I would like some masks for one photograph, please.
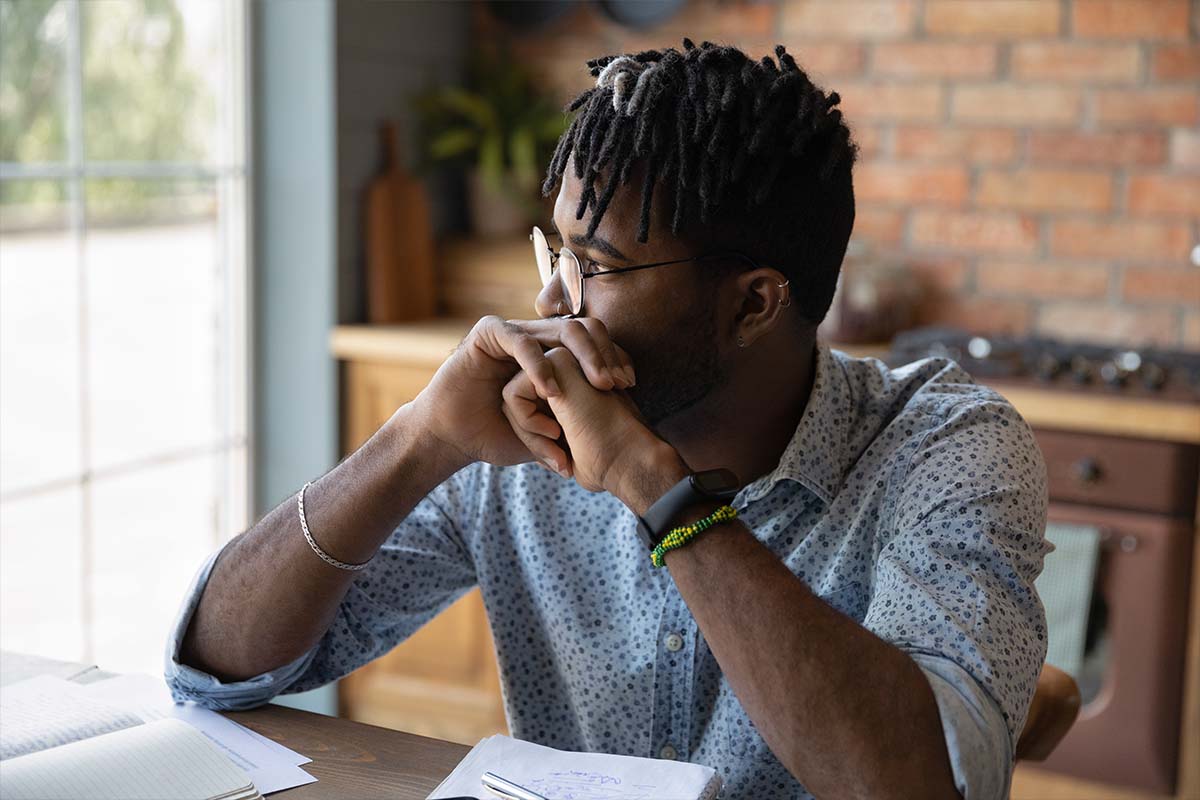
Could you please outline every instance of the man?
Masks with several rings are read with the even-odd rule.
[[[736,49],[683,40],[684,47],[589,61],[597,83],[569,107],[582,110],[558,145],[543,192],[560,183],[553,220],[566,245],[555,249],[535,230],[535,252],[545,283],[532,321],[480,320],[416,400],[404,406],[360,449],[230,543],[200,571],[169,644],[167,674],[176,696],[220,708],[243,708],[331,681],[386,652],[475,585],[481,586],[495,641],[512,734],[553,747],[693,760],[718,769],[729,797],[1006,798],[1015,747],[1045,654],[1045,617],[1033,585],[1045,553],[1045,468],[1029,428],[1008,403],[942,358],[894,369],[828,349],[814,334],[831,301],[854,216],[851,170],[856,152],[833,95],[817,89],[782,47],[756,63]]]

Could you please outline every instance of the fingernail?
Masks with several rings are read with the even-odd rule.
[[[548,391],[551,396],[557,396],[562,394],[562,391],[555,377],[548,378],[546,382]]]
[[[612,369],[607,366],[603,368],[602,373],[607,376],[609,380],[615,387],[617,383],[616,377],[614,374]]]
[[[630,387],[631,386],[636,384],[636,380],[634,370],[630,367],[624,367],[624,371],[627,376]]]
[[[558,467],[551,458],[546,458],[542,461],[553,471],[557,474],[562,474]]]

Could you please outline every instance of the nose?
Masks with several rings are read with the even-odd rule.
[[[556,272],[547,284],[541,290],[535,299],[534,309],[540,318],[547,318],[569,312],[568,304],[562,290],[562,285]]]

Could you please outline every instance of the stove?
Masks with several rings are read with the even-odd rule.
[[[1200,353],[1154,347],[1133,349],[1078,341],[1066,341],[1048,337],[977,334],[955,327],[931,326],[904,331],[895,336],[883,360],[893,367],[931,356],[950,357],[974,377],[986,381],[1011,382],[1074,391],[1103,392],[1117,395],[1200,402]]]

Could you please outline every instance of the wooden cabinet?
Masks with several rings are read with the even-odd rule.
[[[341,714],[354,720],[472,745],[487,735],[507,732],[492,640],[479,589],[466,595],[394,650],[347,677],[340,685]],[[419,394],[452,348],[470,328],[470,322],[434,323],[415,330],[401,360],[395,352],[364,353],[362,340],[352,340],[349,345],[335,338],[335,347],[350,346],[363,357],[342,363],[342,451],[348,454],[370,437],[395,410]]]

